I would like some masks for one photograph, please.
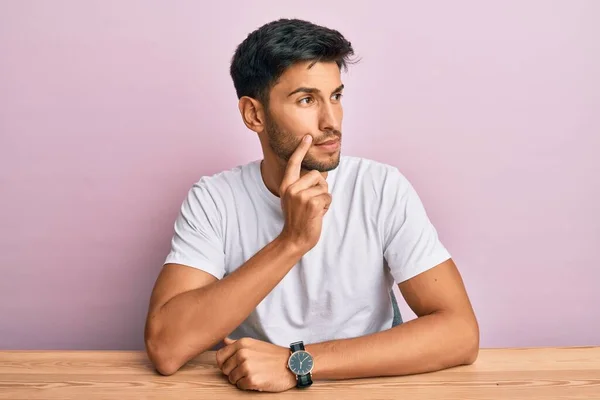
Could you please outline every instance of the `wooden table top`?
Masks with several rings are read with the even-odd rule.
[[[409,376],[338,381],[318,381],[306,390],[293,389],[279,394],[244,392],[231,385],[216,367],[214,352],[208,352],[195,359],[175,374],[169,377],[158,375],[151,366],[145,353],[133,351],[0,351],[0,399],[76,399],[81,400],[108,399],[231,399],[252,398],[287,399],[398,399],[457,400],[480,399],[591,399],[600,400],[600,347],[567,348],[482,349],[475,364],[433,373]]]

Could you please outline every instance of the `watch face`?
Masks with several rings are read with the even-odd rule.
[[[313,358],[308,352],[304,351],[299,351],[294,353],[293,353],[289,359],[288,364],[289,367],[292,372],[297,375],[305,375],[311,372],[313,368]]]

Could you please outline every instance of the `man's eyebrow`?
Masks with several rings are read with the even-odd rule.
[[[342,91],[344,88],[345,87],[344,84],[341,84],[340,86],[335,89],[332,93],[332,94]]]
[[[305,93],[318,93],[322,92],[319,89],[315,88],[304,87],[300,87],[288,94],[288,97],[300,92]],[[344,89],[344,84],[342,84],[333,91],[332,94],[336,93]]]

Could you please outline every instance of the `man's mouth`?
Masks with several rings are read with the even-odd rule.
[[[322,146],[322,145],[326,146],[328,145],[332,145],[338,142],[341,139],[336,138],[335,139],[331,139],[320,143],[316,144],[318,146]]]

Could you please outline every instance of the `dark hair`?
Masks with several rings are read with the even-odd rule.
[[[326,62],[335,61],[340,69],[347,69],[347,64],[352,62],[349,57],[354,54],[351,44],[338,31],[314,24],[310,22],[297,19],[280,19],[264,25],[251,33],[247,37],[237,48],[231,61],[230,72],[238,98],[249,96],[267,104],[270,90],[287,68],[300,61]]]

